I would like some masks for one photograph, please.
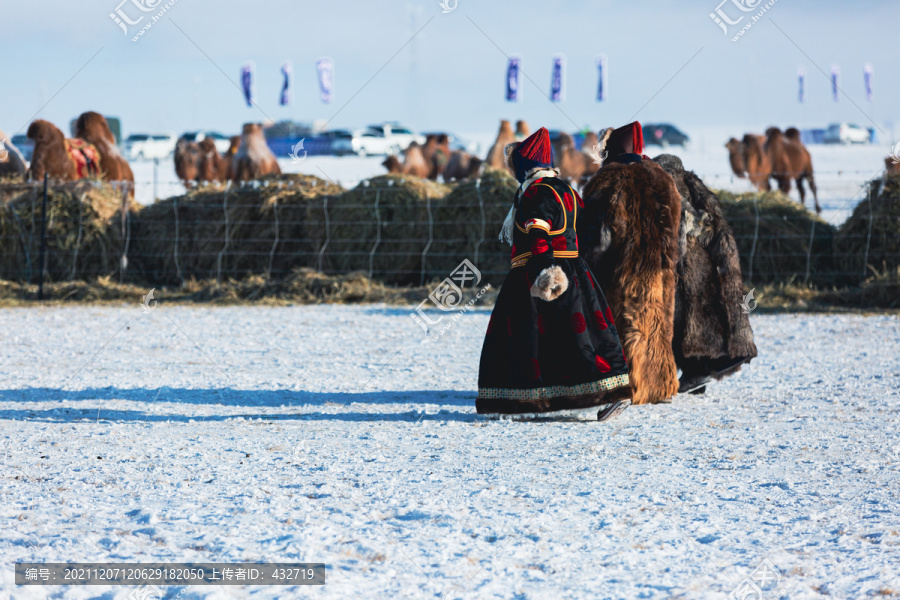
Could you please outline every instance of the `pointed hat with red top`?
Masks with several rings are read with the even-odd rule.
[[[553,164],[553,156],[549,133],[546,127],[542,127],[516,146],[512,156],[512,161],[517,178],[520,182],[525,180],[526,174],[534,168],[551,168]]]

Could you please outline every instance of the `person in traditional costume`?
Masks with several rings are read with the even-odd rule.
[[[523,141],[506,146],[507,159],[520,184],[500,235],[500,240],[511,244],[511,269],[498,296],[484,341],[480,362],[477,413],[500,414],[546,413],[599,407],[598,419],[605,420],[629,405],[632,394],[627,365],[610,307],[589,268],[579,255],[576,231],[578,212],[583,206],[581,197],[553,169],[551,142],[547,128],[542,128]]]

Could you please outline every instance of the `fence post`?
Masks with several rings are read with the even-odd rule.
[[[318,272],[323,274],[323,259],[325,251],[330,241],[330,225],[328,209],[328,196],[323,196],[323,206],[325,225],[325,239],[323,244],[318,253]]]
[[[217,258],[217,283],[221,283],[222,262],[225,253],[228,248],[230,240],[229,235],[229,222],[227,200],[231,182],[227,182],[225,192],[223,198],[224,224],[225,228],[224,235],[224,245]]]
[[[48,196],[48,184],[49,178],[48,173],[45,173],[43,191],[42,212],[40,236],[39,274],[38,301],[43,300],[43,289],[45,264],[46,246],[46,216]]]
[[[480,237],[475,247],[474,258],[474,263],[477,267],[479,263],[479,256],[480,246],[485,240],[486,218],[481,190],[480,191],[481,181],[480,177],[476,179],[476,184],[475,186],[479,204],[481,220],[481,226]]]
[[[757,195],[754,195],[753,199],[756,217],[755,222],[754,236],[749,257],[748,274],[748,280],[751,284],[753,280],[753,265],[756,247],[758,239],[759,226],[760,222],[758,203]]]
[[[155,203],[158,199],[158,174],[159,158],[157,157],[153,159],[154,164],[153,173],[153,199]]]
[[[123,182],[122,186],[121,219],[121,225],[123,244],[123,248],[120,263],[120,283],[123,283],[126,270],[128,266],[128,258],[127,254],[130,241],[130,222],[127,209],[129,188],[129,182]]]
[[[868,256],[870,249],[870,245],[874,216],[873,218],[872,206],[873,204],[872,189],[870,185],[869,189],[868,210],[869,214],[867,238],[864,256],[862,282],[864,282],[868,274]]]
[[[811,269],[811,257],[813,249],[815,229],[816,229],[816,219],[812,219],[812,223],[809,241],[808,246],[808,251],[806,265],[806,269],[804,281],[804,284],[808,283],[810,275]]]
[[[80,200],[78,202],[78,229],[72,263],[72,268],[70,276],[70,280],[74,280],[76,278],[77,270],[77,260],[82,237],[83,225],[83,217],[82,213],[83,205],[87,193],[83,193]]]
[[[275,223],[275,237],[270,252],[269,261],[266,278],[267,280],[271,278],[272,269],[276,248],[279,242],[280,235],[279,228],[278,201],[278,196],[276,195],[273,199],[273,208]]]
[[[173,203],[174,210],[175,232],[173,255],[174,262],[176,269],[176,271],[182,285],[184,284],[184,279],[181,267],[179,261],[179,251],[178,253],[180,230],[179,226],[178,203],[178,196],[175,196]]]
[[[381,223],[379,207],[380,197],[380,189],[376,189],[376,194],[374,206],[374,210],[376,218],[376,239],[369,256],[369,279],[372,280],[374,272],[374,257],[381,240]]]
[[[421,255],[421,269],[420,286],[424,286],[426,274],[426,256],[433,242],[433,218],[431,208],[431,196],[426,196],[426,206],[428,218],[428,224],[429,236],[428,241]]]

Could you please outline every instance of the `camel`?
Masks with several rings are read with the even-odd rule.
[[[516,122],[515,141],[522,141],[528,137],[531,133],[530,127],[528,125],[524,120],[519,120]]]
[[[507,120],[501,120],[500,126],[497,137],[493,145],[488,152],[485,162],[488,167],[499,169],[505,169],[509,170],[506,159],[505,150],[507,145],[516,141],[510,122]]]
[[[129,164],[119,151],[114,137],[104,116],[93,111],[81,114],[76,121],[75,132],[75,137],[84,141],[96,147],[100,153],[99,164],[101,178],[108,181],[131,182],[129,195],[134,196],[134,176]]]
[[[15,175],[24,175],[28,169],[27,164],[19,150],[12,143],[9,137],[0,129],[0,177]]]
[[[382,164],[386,167],[389,173],[408,175],[422,178],[426,178],[430,175],[431,167],[426,161],[421,145],[413,141],[404,153],[404,160],[402,164],[396,155],[389,155]]]
[[[424,158],[430,169],[428,178],[432,180],[437,180],[438,176],[442,174],[446,166],[451,153],[449,145],[449,136],[443,134],[429,134],[426,138],[426,142],[422,150]]]
[[[760,191],[771,191],[770,178],[772,174],[772,165],[771,158],[765,150],[765,136],[753,134],[745,134],[741,143],[743,164],[746,170],[746,176],[753,185]]]
[[[443,173],[443,178],[445,182],[457,181],[470,178],[479,174],[483,163],[481,159],[466,152],[461,150],[454,150],[451,154]]]
[[[186,189],[190,189],[199,178],[199,164],[201,153],[199,145],[182,136],[177,142],[174,154],[175,171],[178,177],[182,182]]]
[[[242,139],[240,147],[234,157],[233,161],[234,167],[233,180],[237,182],[254,180],[269,174],[280,174],[281,171],[276,158],[267,145],[261,124],[256,123],[245,123],[243,127]]]
[[[27,137],[34,142],[34,150],[28,174],[29,179],[38,180],[47,175],[51,178],[66,181],[72,181],[89,177],[98,177],[100,173],[100,153],[96,147],[80,139],[66,139],[62,131],[50,122],[39,119],[31,123],[27,131]]]
[[[233,179],[233,170],[234,158],[240,148],[241,140],[241,136],[232,136],[230,139],[230,144],[229,148],[222,156],[222,160],[220,163],[220,167],[219,180],[228,182]]]
[[[770,127],[766,132],[765,151],[771,161],[772,169],[771,177],[778,182],[779,190],[786,195],[790,192],[791,180],[796,181],[801,203],[805,206],[805,190],[803,184],[805,178],[808,182],[814,198],[816,212],[821,214],[821,207],[817,198],[817,190],[814,178],[810,154],[800,140],[799,131],[795,128],[790,128],[784,132],[775,127]]]
[[[733,137],[732,136],[725,145],[729,152],[729,161],[733,174],[739,178],[746,178],[747,170],[744,158],[744,146],[740,141]]]
[[[198,179],[202,181],[214,182],[215,181],[225,181],[223,176],[225,168],[223,163],[226,159],[221,156],[218,151],[213,140],[207,137],[202,140],[199,144]]]
[[[574,138],[569,133],[561,133],[553,145],[555,166],[559,169],[561,178],[580,187],[589,179],[598,168],[589,154],[575,148]]]

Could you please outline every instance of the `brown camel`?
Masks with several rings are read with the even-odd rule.
[[[796,181],[801,203],[805,205],[805,190],[803,184],[805,178],[808,182],[814,198],[816,213],[822,213],[817,197],[817,190],[814,178],[810,154],[799,139],[799,131],[794,128],[789,128],[784,134],[777,127],[770,127],[766,132],[766,139],[765,150],[771,162],[772,168],[772,177],[778,182],[779,190],[786,195],[790,192],[791,180]]]
[[[134,175],[127,161],[121,154],[116,144],[115,139],[104,116],[93,111],[81,114],[76,121],[75,132],[75,137],[84,141],[96,147],[100,153],[99,162],[101,176],[105,181],[130,182],[131,188],[129,193],[133,196],[134,192]]]
[[[435,181],[444,171],[451,153],[449,145],[449,138],[447,134],[429,134],[426,138],[426,142],[422,150],[425,161],[429,166],[430,170],[428,178]]]
[[[230,139],[230,147],[223,155],[220,164],[220,170],[219,179],[222,181],[228,181],[233,180],[234,158],[240,148],[241,140],[241,136],[232,136]]]
[[[210,182],[219,181],[225,181],[224,176],[225,167],[224,163],[226,159],[221,156],[218,151],[213,140],[207,137],[202,140],[198,146],[199,151],[198,172],[197,178],[201,181],[206,181]]]
[[[500,126],[496,140],[488,153],[485,161],[488,167],[499,169],[505,169],[509,170],[506,159],[505,150],[507,145],[516,141],[512,126],[508,120],[501,120]]]
[[[765,136],[753,134],[745,134],[741,143],[742,152],[743,152],[742,158],[746,171],[746,176],[755,187],[761,191],[767,191],[771,190],[770,179],[772,176],[772,165],[771,158],[765,150]]]
[[[200,148],[198,144],[182,137],[177,142],[174,154],[175,172],[184,185],[189,190],[199,178],[199,165],[201,153]]]
[[[276,158],[267,145],[262,126],[256,122],[244,124],[241,144],[234,158],[234,165],[233,180],[236,182],[253,180],[268,174],[280,174],[281,171]]]
[[[744,146],[740,141],[733,137],[732,136],[725,145],[729,152],[729,161],[733,174],[739,178],[745,178],[747,174],[747,169],[744,160]]]
[[[481,159],[466,152],[461,150],[455,150],[451,154],[443,173],[443,178],[445,182],[457,181],[466,179],[477,176],[481,169],[483,163]]]
[[[27,164],[19,150],[12,143],[9,137],[0,129],[0,177],[15,175],[24,175],[27,170]]]
[[[522,141],[528,137],[531,133],[530,126],[523,120],[519,120],[516,122],[515,139],[517,141]]]
[[[402,164],[396,155],[390,155],[383,161],[382,165],[386,167],[389,173],[393,173],[413,176],[423,178],[427,178],[431,171],[431,167],[426,161],[421,145],[413,141],[404,153],[404,160]]]
[[[34,142],[34,149],[28,174],[30,179],[37,180],[44,178],[45,174],[54,179],[72,181],[88,177],[98,177],[100,173],[100,154],[96,147],[80,139],[66,139],[62,131],[50,122],[38,119],[31,123],[26,136]]]
[[[553,144],[555,166],[559,169],[561,178],[580,187],[595,173],[599,165],[595,164],[590,155],[575,148],[574,138],[570,134],[562,132]]]

